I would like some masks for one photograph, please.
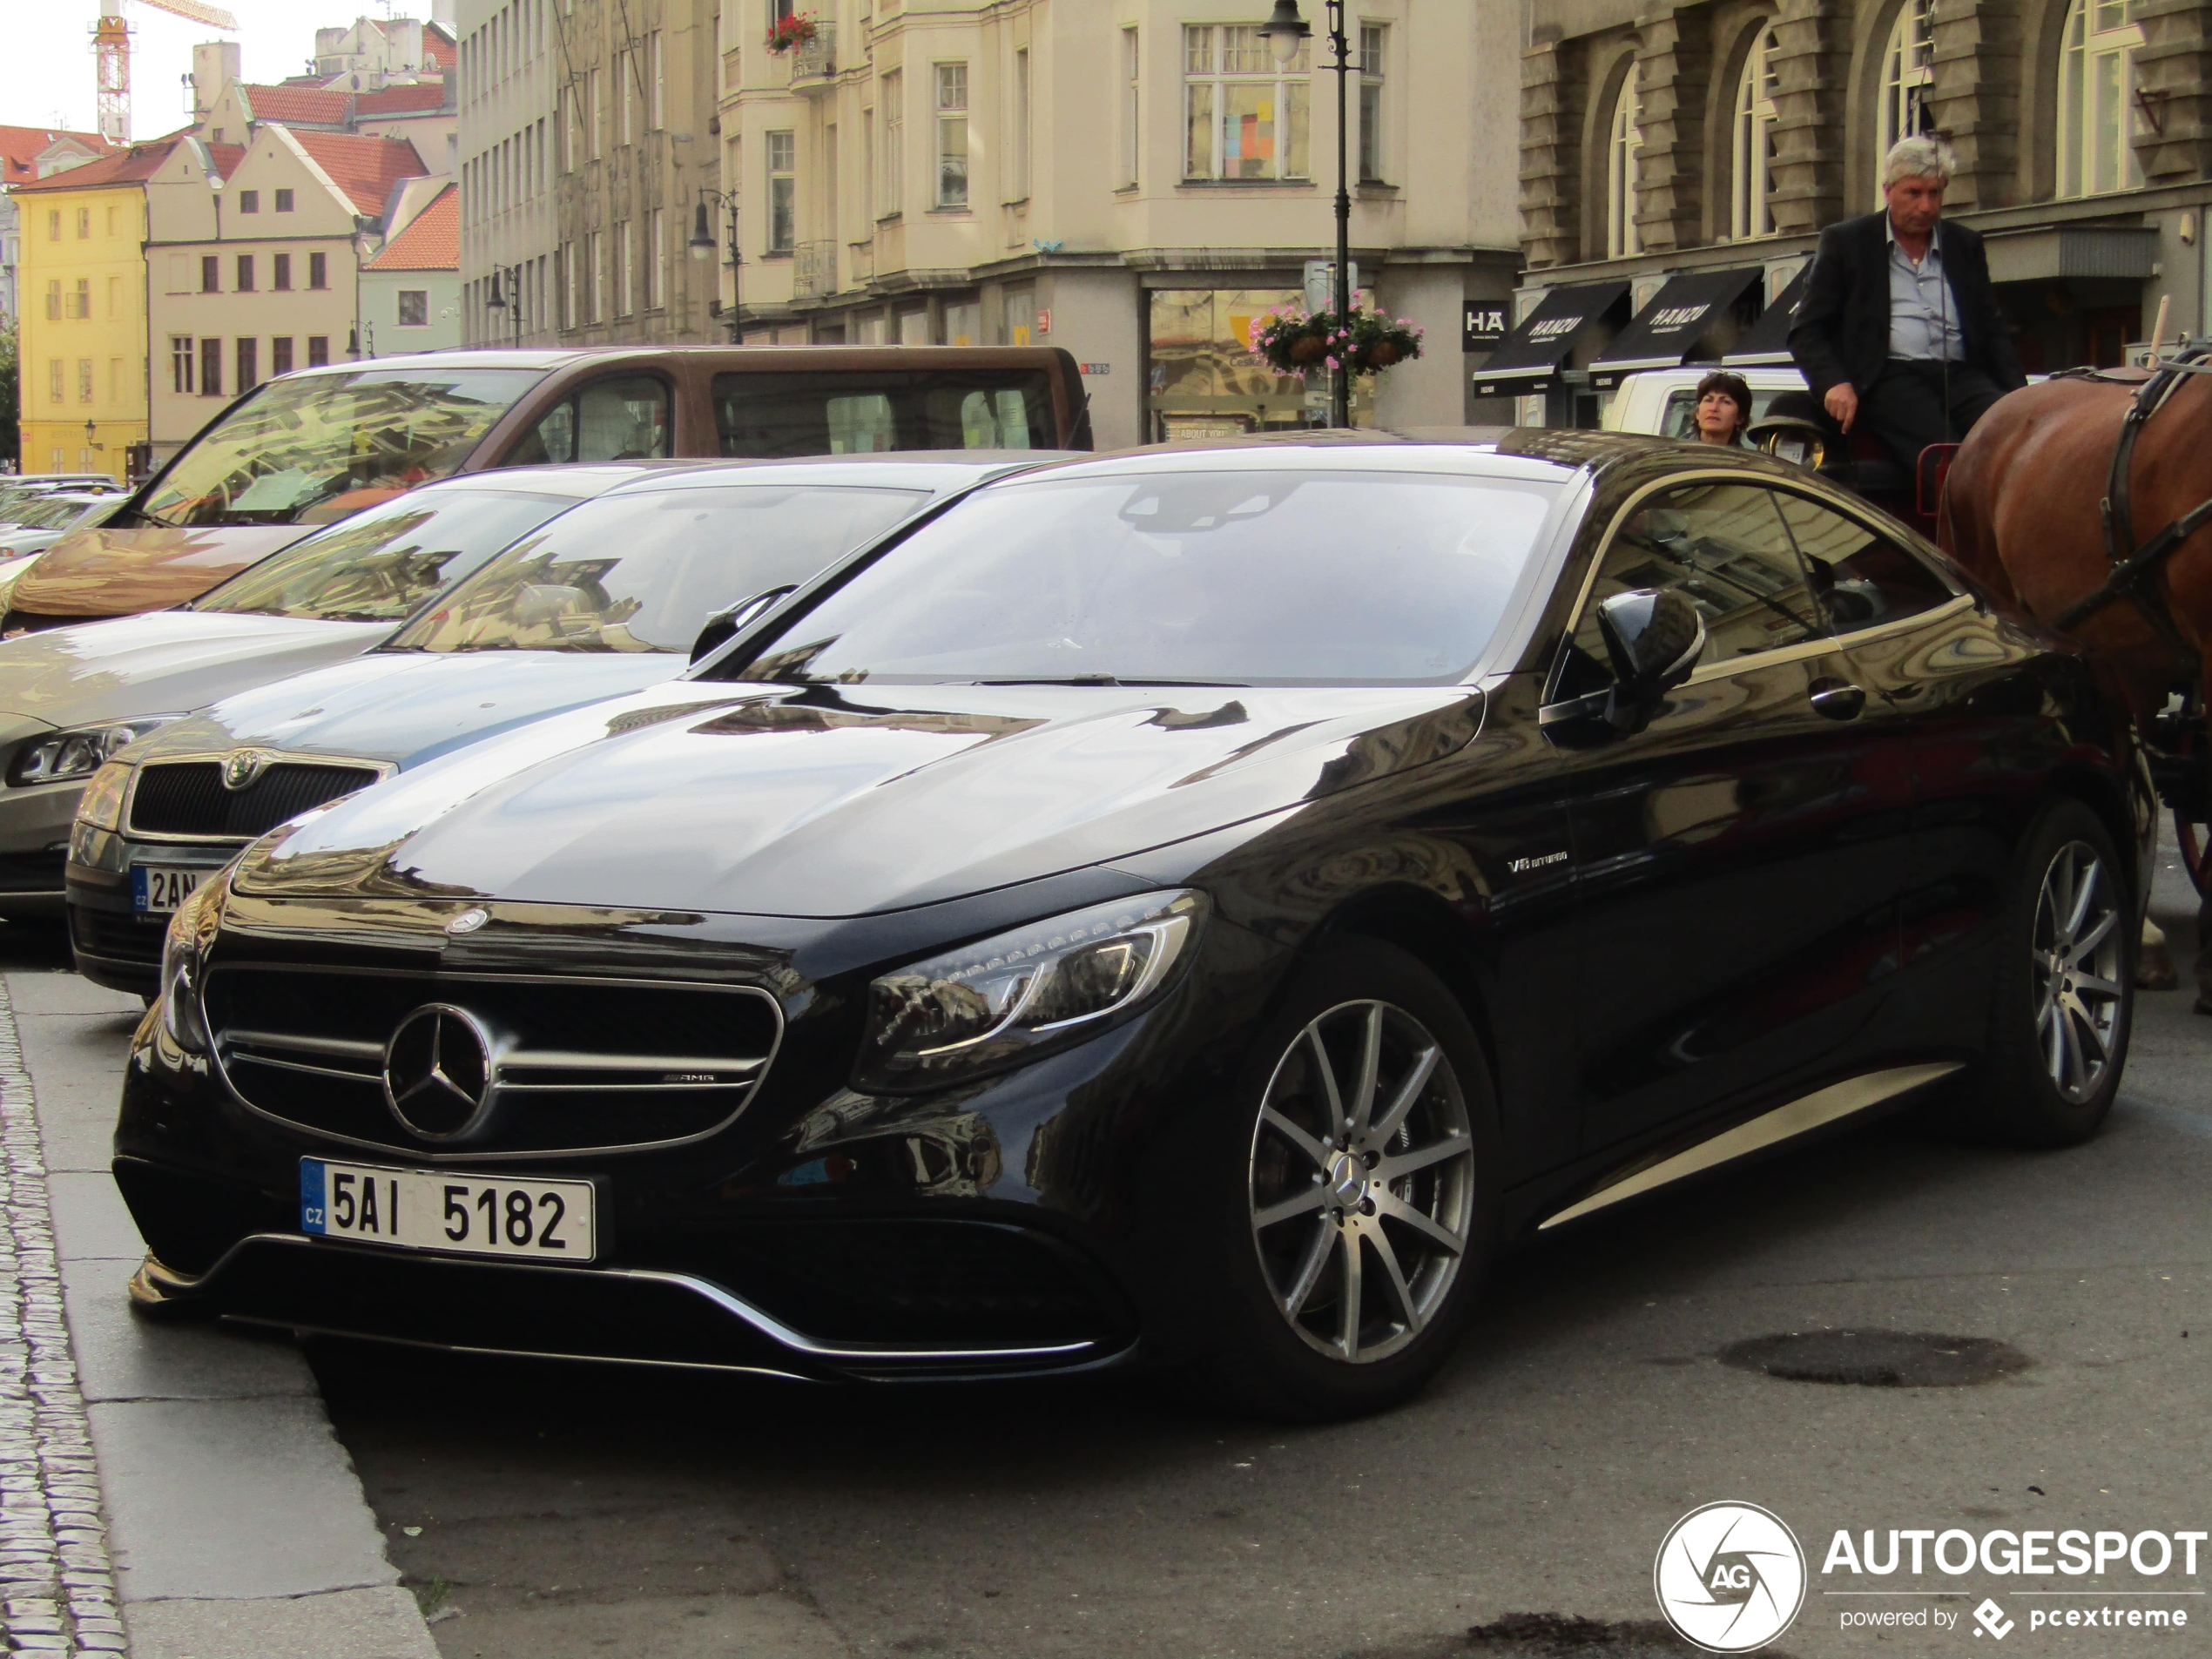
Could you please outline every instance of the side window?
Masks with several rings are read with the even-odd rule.
[[[1940,606],[1954,597],[1952,590],[1915,555],[1875,530],[1824,505],[1797,496],[1778,495],[1779,508],[1809,568],[1811,585],[1838,632],[1848,632],[1905,618]]]
[[[1596,577],[1574,631],[1558,695],[1575,696],[1610,684],[1607,653],[1596,624],[1596,606],[1613,595],[1637,590],[1679,589],[1695,603],[1709,631],[1704,663],[1721,663],[1824,638],[1827,632],[1771,490],[1754,486],[1703,483],[1663,490],[1644,499],[1618,527],[1602,554]]]
[[[532,432],[521,442],[504,464],[514,465],[602,462],[629,459],[664,458],[670,454],[670,413],[668,388],[657,377],[637,376],[594,381],[543,416]]]

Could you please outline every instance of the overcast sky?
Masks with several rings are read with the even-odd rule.
[[[235,37],[131,0],[126,10],[132,28],[132,137],[145,138],[174,131],[188,120],[188,102],[179,78],[189,74],[192,44],[206,40],[233,37],[241,42],[245,79],[266,83],[301,71],[313,51],[315,28],[349,24],[358,11],[381,17],[386,8],[377,0],[215,0],[236,16],[241,27]],[[0,0],[0,124],[89,131],[94,127],[95,71],[90,30],[103,7],[97,0]],[[415,15],[428,15],[428,3],[415,7]],[[394,13],[408,16],[408,7],[395,4]]]

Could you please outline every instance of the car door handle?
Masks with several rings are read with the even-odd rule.
[[[1824,677],[1811,681],[1809,700],[1815,710],[1824,717],[1839,721],[1855,719],[1863,712],[1866,696],[1862,688],[1840,678]]]

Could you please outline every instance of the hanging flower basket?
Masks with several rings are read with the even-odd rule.
[[[1334,313],[1308,314],[1296,307],[1279,309],[1253,321],[1250,335],[1250,347],[1279,374],[1303,377],[1318,368],[1333,372],[1342,365],[1355,374],[1375,373],[1422,354],[1423,331],[1408,319],[1392,320],[1377,312],[1356,308],[1340,320]]]
[[[770,52],[779,54],[817,38],[818,23],[812,14],[793,13],[773,22],[765,43]]]

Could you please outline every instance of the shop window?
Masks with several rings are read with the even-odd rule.
[[[969,347],[981,344],[981,301],[968,300],[945,303],[942,307],[943,343],[953,346]]]
[[[1925,105],[1933,80],[1932,23],[1932,0],[1905,0],[1891,29],[1884,57],[1874,175],[1878,188],[1889,152],[1900,139],[1928,132],[1932,125]]]
[[[2065,27],[2059,83],[2059,179],[2061,196],[2088,196],[2141,186],[2144,179],[2130,138],[2134,124],[2135,51],[2144,43],[2141,24],[2135,21],[2134,0],[2074,0]]]
[[[1184,26],[1185,177],[1191,179],[1301,179],[1308,176],[1310,48],[1303,42],[1288,66],[1277,65],[1267,38],[1255,24],[1193,24]]]
[[[1249,345],[1251,327],[1277,308],[1303,305],[1303,295],[1296,290],[1153,290],[1147,294],[1149,338],[1146,382],[1147,438],[1157,440],[1210,437],[1305,427],[1312,418],[1309,399],[1325,406],[1326,378],[1318,374],[1311,382],[1276,374]],[[1353,406],[1354,425],[1372,424],[1372,384],[1355,382]]]
[[[1772,27],[1762,28],[1738,78],[1733,128],[1732,184],[1730,233],[1733,239],[1764,237],[1773,233],[1770,197],[1775,138],[1777,73],[1772,59],[1778,47]]]
[[[1606,230],[1608,258],[1622,258],[1642,253],[1641,235],[1635,218],[1637,211],[1637,172],[1642,140],[1640,125],[1639,67],[1631,61],[1615,99],[1606,149]]]

